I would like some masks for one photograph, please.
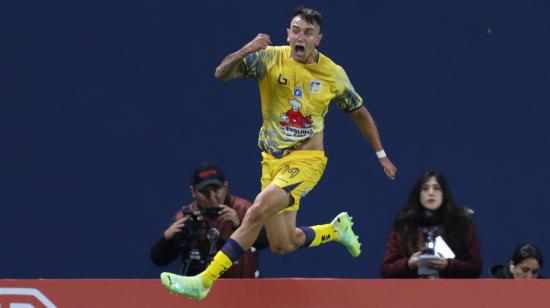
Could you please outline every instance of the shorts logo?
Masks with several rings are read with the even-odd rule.
[[[289,178],[293,178],[299,174],[300,173],[300,169],[296,167],[292,167],[288,164],[284,166],[281,172],[281,175],[289,174],[288,176]]]
[[[309,88],[310,93],[314,94],[318,94],[321,93],[322,83],[321,81],[315,81],[315,80],[310,82],[310,90]]]

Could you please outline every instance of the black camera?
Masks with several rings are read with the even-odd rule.
[[[431,261],[439,258],[435,255],[435,231],[423,231],[424,239],[424,246],[419,257],[419,264],[417,274],[422,277],[431,278],[438,278],[439,274],[438,270],[428,267],[427,264]]]
[[[219,217],[220,216],[220,212],[222,209],[222,207],[205,207],[201,212],[202,215],[207,216],[213,218]]]
[[[208,226],[206,222],[199,217],[204,216],[214,218],[219,217],[222,207],[206,207],[201,210],[192,210],[187,207],[183,207],[182,211],[184,215],[190,217],[186,222],[183,231],[186,234],[191,237],[200,237],[206,235],[206,231],[208,230]]]
[[[219,231],[214,228],[210,228],[203,217],[215,218],[220,216],[221,207],[206,207],[201,210],[191,210],[187,206],[182,208],[182,212],[185,217],[189,217],[185,223],[183,230],[183,241],[181,245],[182,250],[183,262],[179,273],[185,276],[197,274],[204,270],[211,261],[217,251],[216,246],[219,236]],[[210,247],[206,260],[203,252],[199,251],[198,243],[204,240],[208,240]]]

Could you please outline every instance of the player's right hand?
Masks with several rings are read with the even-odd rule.
[[[271,40],[269,35],[261,33],[259,33],[253,40],[246,44],[246,45],[242,48],[246,50],[247,54],[253,53],[259,50],[264,49],[271,45]]]
[[[383,169],[386,175],[389,179],[394,180],[396,175],[397,169],[389,159],[388,157],[383,157],[378,159],[380,163],[383,167]]]

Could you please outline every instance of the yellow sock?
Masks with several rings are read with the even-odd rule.
[[[331,224],[326,224],[322,225],[318,225],[312,226],[310,228],[315,232],[315,236],[313,240],[309,246],[307,247],[315,247],[328,242],[335,241],[338,239],[338,234],[334,228]]]
[[[232,262],[226,254],[220,250],[216,254],[214,258],[210,264],[205,271],[201,273],[202,283],[203,281],[203,286],[208,287],[212,286],[213,283],[228,269],[232,266]]]

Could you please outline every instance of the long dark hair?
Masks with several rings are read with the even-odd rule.
[[[513,255],[510,260],[516,265],[522,262],[527,259],[532,258],[538,261],[540,267],[542,268],[544,264],[543,256],[541,252],[535,245],[529,244],[520,244],[514,251]]]
[[[441,172],[435,171],[427,171],[417,180],[409,194],[407,204],[401,209],[394,222],[394,228],[401,237],[400,247],[402,254],[409,256],[418,250],[418,228],[427,227],[438,226],[442,227],[443,236],[453,251],[458,256],[466,252],[466,246],[472,223],[470,211],[464,208],[457,206],[455,202],[446,179]],[[430,180],[433,176],[441,187],[442,195],[442,203],[440,207],[430,215],[427,215],[420,201],[420,195],[423,185]]]

